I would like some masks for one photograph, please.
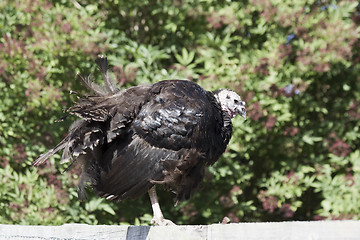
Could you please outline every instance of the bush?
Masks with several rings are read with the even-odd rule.
[[[248,120],[234,119],[234,133],[226,153],[207,173],[201,189],[188,201],[173,207],[173,197],[170,192],[160,191],[160,200],[165,216],[180,224],[205,224],[217,222],[227,215],[233,222],[244,221],[315,220],[324,219],[358,219],[360,196],[358,192],[360,181],[359,125],[360,79],[358,74],[360,65],[359,38],[360,8],[357,1],[266,1],[262,0],[238,1],[90,1],[6,1],[0,4],[0,100],[0,155],[2,187],[0,198],[1,223],[38,224],[62,224],[68,222],[81,222],[93,224],[116,224],[120,223],[147,224],[151,217],[151,208],[147,195],[134,201],[115,203],[92,196],[85,202],[78,202],[76,192],[77,168],[61,175],[66,166],[59,165],[59,155],[54,156],[49,163],[35,171],[30,165],[35,158],[56,144],[64,134],[74,118],[57,124],[53,121],[63,116],[62,109],[71,105],[70,90],[84,91],[75,77],[77,71],[87,74],[95,71],[95,78],[99,79],[93,61],[96,55],[102,53],[108,56],[115,77],[122,87],[168,79],[190,79],[210,90],[227,87],[237,90],[247,103]]]

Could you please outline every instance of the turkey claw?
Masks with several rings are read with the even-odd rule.
[[[155,217],[149,222],[153,225],[158,226],[175,226],[177,225],[170,220],[163,218],[155,218]]]

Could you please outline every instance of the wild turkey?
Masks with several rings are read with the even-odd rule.
[[[164,219],[159,206],[155,190],[155,184],[164,185],[176,193],[176,202],[189,198],[202,179],[205,167],[214,164],[225,150],[232,134],[232,127],[231,118],[238,114],[246,118],[245,105],[238,94],[231,90],[221,89],[211,92],[205,90],[194,82],[183,80],[166,80],[150,85],[135,86],[124,90],[119,90],[111,80],[107,71],[108,67],[107,58],[99,57],[96,61],[105,80],[104,88],[85,77],[80,77],[85,84],[95,95],[79,96],[79,101],[67,110],[69,114],[75,115],[81,118],[71,126],[67,135],[57,146],[38,158],[33,164],[37,166],[59,151],[63,149],[62,162],[70,161],[81,164],[82,170],[78,185],[78,194],[80,201],[86,198],[85,188],[89,186],[93,188],[97,195],[104,198],[118,200],[138,198],[145,193],[149,193],[154,213],[153,224],[162,225],[169,225],[171,221]]]

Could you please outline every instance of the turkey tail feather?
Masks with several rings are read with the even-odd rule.
[[[31,164],[34,166],[38,166],[46,161],[46,160],[59,151],[65,148],[67,144],[68,138],[69,140],[69,135],[67,135],[57,146],[47,152],[48,153],[43,154]]]
[[[77,76],[78,75],[84,84],[89,90],[93,91],[96,95],[101,96],[105,96],[107,93],[104,88],[100,85],[94,82],[93,83],[93,78],[91,74],[88,77],[84,76],[86,77],[81,76],[78,72]]]
[[[108,92],[108,93],[113,94],[119,91],[119,90],[116,86],[113,80],[108,73],[108,62],[106,57],[102,56],[98,56],[98,57],[95,61],[99,68],[103,76],[105,84],[105,87]]]

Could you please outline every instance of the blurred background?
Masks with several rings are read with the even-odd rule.
[[[248,119],[235,118],[233,136],[226,152],[217,163],[209,168],[201,188],[191,199],[174,207],[174,194],[160,190],[160,202],[165,216],[178,224],[204,224],[217,223],[226,215],[234,222],[338,219],[360,219],[360,213],[360,62],[360,4],[353,0],[270,0],[228,1],[218,0],[102,0],[98,1],[86,0],[0,0],[0,223],[55,225],[67,223],[110,224],[148,224],[151,217],[151,206],[147,194],[137,200],[110,202],[91,195],[86,202],[78,202],[76,190],[79,169],[75,167],[64,173],[66,166],[61,166],[59,153],[37,169],[31,166],[32,161],[59,142],[75,117],[59,123],[53,122],[65,115],[62,111],[76,100],[68,90],[87,91],[75,77],[78,71],[86,75],[93,73],[98,82],[102,81],[94,61],[99,53],[107,56],[115,79],[122,88],[145,83],[152,83],[166,79],[188,79],[196,82],[208,90],[227,87],[237,91],[247,103]]]

